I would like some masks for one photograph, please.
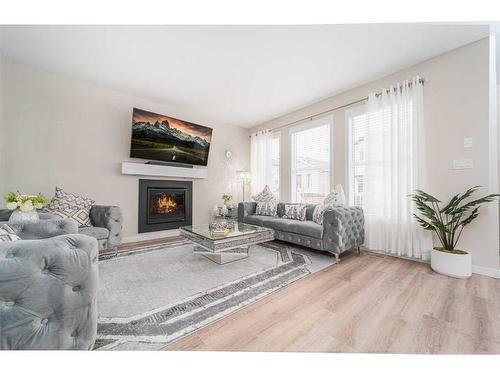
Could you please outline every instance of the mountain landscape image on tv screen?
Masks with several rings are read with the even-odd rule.
[[[134,108],[133,113],[132,135],[130,156],[132,157],[153,160],[207,166],[208,157],[212,134],[212,129],[210,128],[184,121],[174,118]]]

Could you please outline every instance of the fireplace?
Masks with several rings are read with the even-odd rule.
[[[139,233],[172,229],[176,229],[182,226],[191,225],[192,221],[192,181],[186,181],[146,180],[140,178],[139,183],[139,204],[138,229]]]

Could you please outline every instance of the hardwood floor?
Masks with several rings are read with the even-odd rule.
[[[114,249],[108,249],[100,251],[99,256],[106,256],[110,255],[112,256],[118,254],[122,252],[126,252],[131,249],[133,249],[144,246],[163,245],[171,244],[177,242],[185,240],[180,236],[173,236],[169,237],[165,237],[157,239],[137,241],[135,242],[130,242],[124,243],[118,246],[116,250]]]
[[[478,275],[474,275],[467,280],[451,278],[432,272],[427,264],[364,252],[361,256],[352,256],[333,266],[300,280],[272,295],[184,338],[167,346],[164,350],[283,351],[391,353],[500,353],[500,280]]]
[[[181,236],[172,236],[170,237],[164,237],[156,239],[138,241],[136,242],[130,242],[122,244],[118,246],[118,251],[123,250],[128,250],[132,248],[136,248],[142,246],[161,244],[167,244],[183,240],[185,239]]]

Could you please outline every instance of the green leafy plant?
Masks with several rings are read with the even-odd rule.
[[[40,209],[50,201],[43,194],[39,193],[36,195],[31,195],[21,194],[18,192],[9,192],[5,197],[6,205],[9,210],[14,210],[19,209],[22,211],[30,211],[34,209]]]
[[[494,201],[500,194],[490,194],[478,199],[471,199],[473,193],[481,186],[474,186],[463,193],[453,196],[449,202],[442,209],[440,206],[441,201],[429,194],[421,190],[417,190],[410,196],[421,215],[414,215],[420,225],[426,230],[433,231],[437,236],[442,246],[435,249],[442,251],[458,254],[465,254],[466,252],[456,249],[459,240],[463,230],[469,224],[478,217],[481,204]]]

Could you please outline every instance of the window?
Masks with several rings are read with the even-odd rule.
[[[364,109],[364,105],[348,111],[346,114],[349,131],[348,133],[349,137],[348,144],[349,155],[348,159],[349,163],[349,203],[356,206],[363,207],[365,198],[366,171],[369,166],[370,171],[378,170],[385,161],[380,157],[372,157],[367,160],[366,156],[367,116]],[[370,116],[370,135],[378,137],[381,141],[391,129],[386,123],[391,116],[401,116],[408,119],[412,119],[413,115],[413,103],[410,99],[405,105],[400,105],[396,108],[394,107],[386,106],[374,112]],[[407,162],[411,162],[410,158]]]
[[[306,185],[305,187],[309,189],[311,188],[311,174],[309,173],[307,174],[306,175]]]
[[[349,203],[352,205],[362,207],[363,205],[366,163],[365,156],[365,140],[367,119],[362,107],[358,107],[347,112],[348,125],[349,131],[349,143],[348,145],[349,155],[348,159],[349,163]]]
[[[280,133],[278,132],[272,134],[271,147],[271,177],[270,186],[271,190],[275,196],[279,197],[280,185]]]
[[[292,198],[293,202],[307,203],[321,203],[330,190],[330,133],[332,118],[328,117],[322,119],[316,120],[303,126],[299,126],[293,129],[291,133],[292,155],[291,185],[292,191]]]

